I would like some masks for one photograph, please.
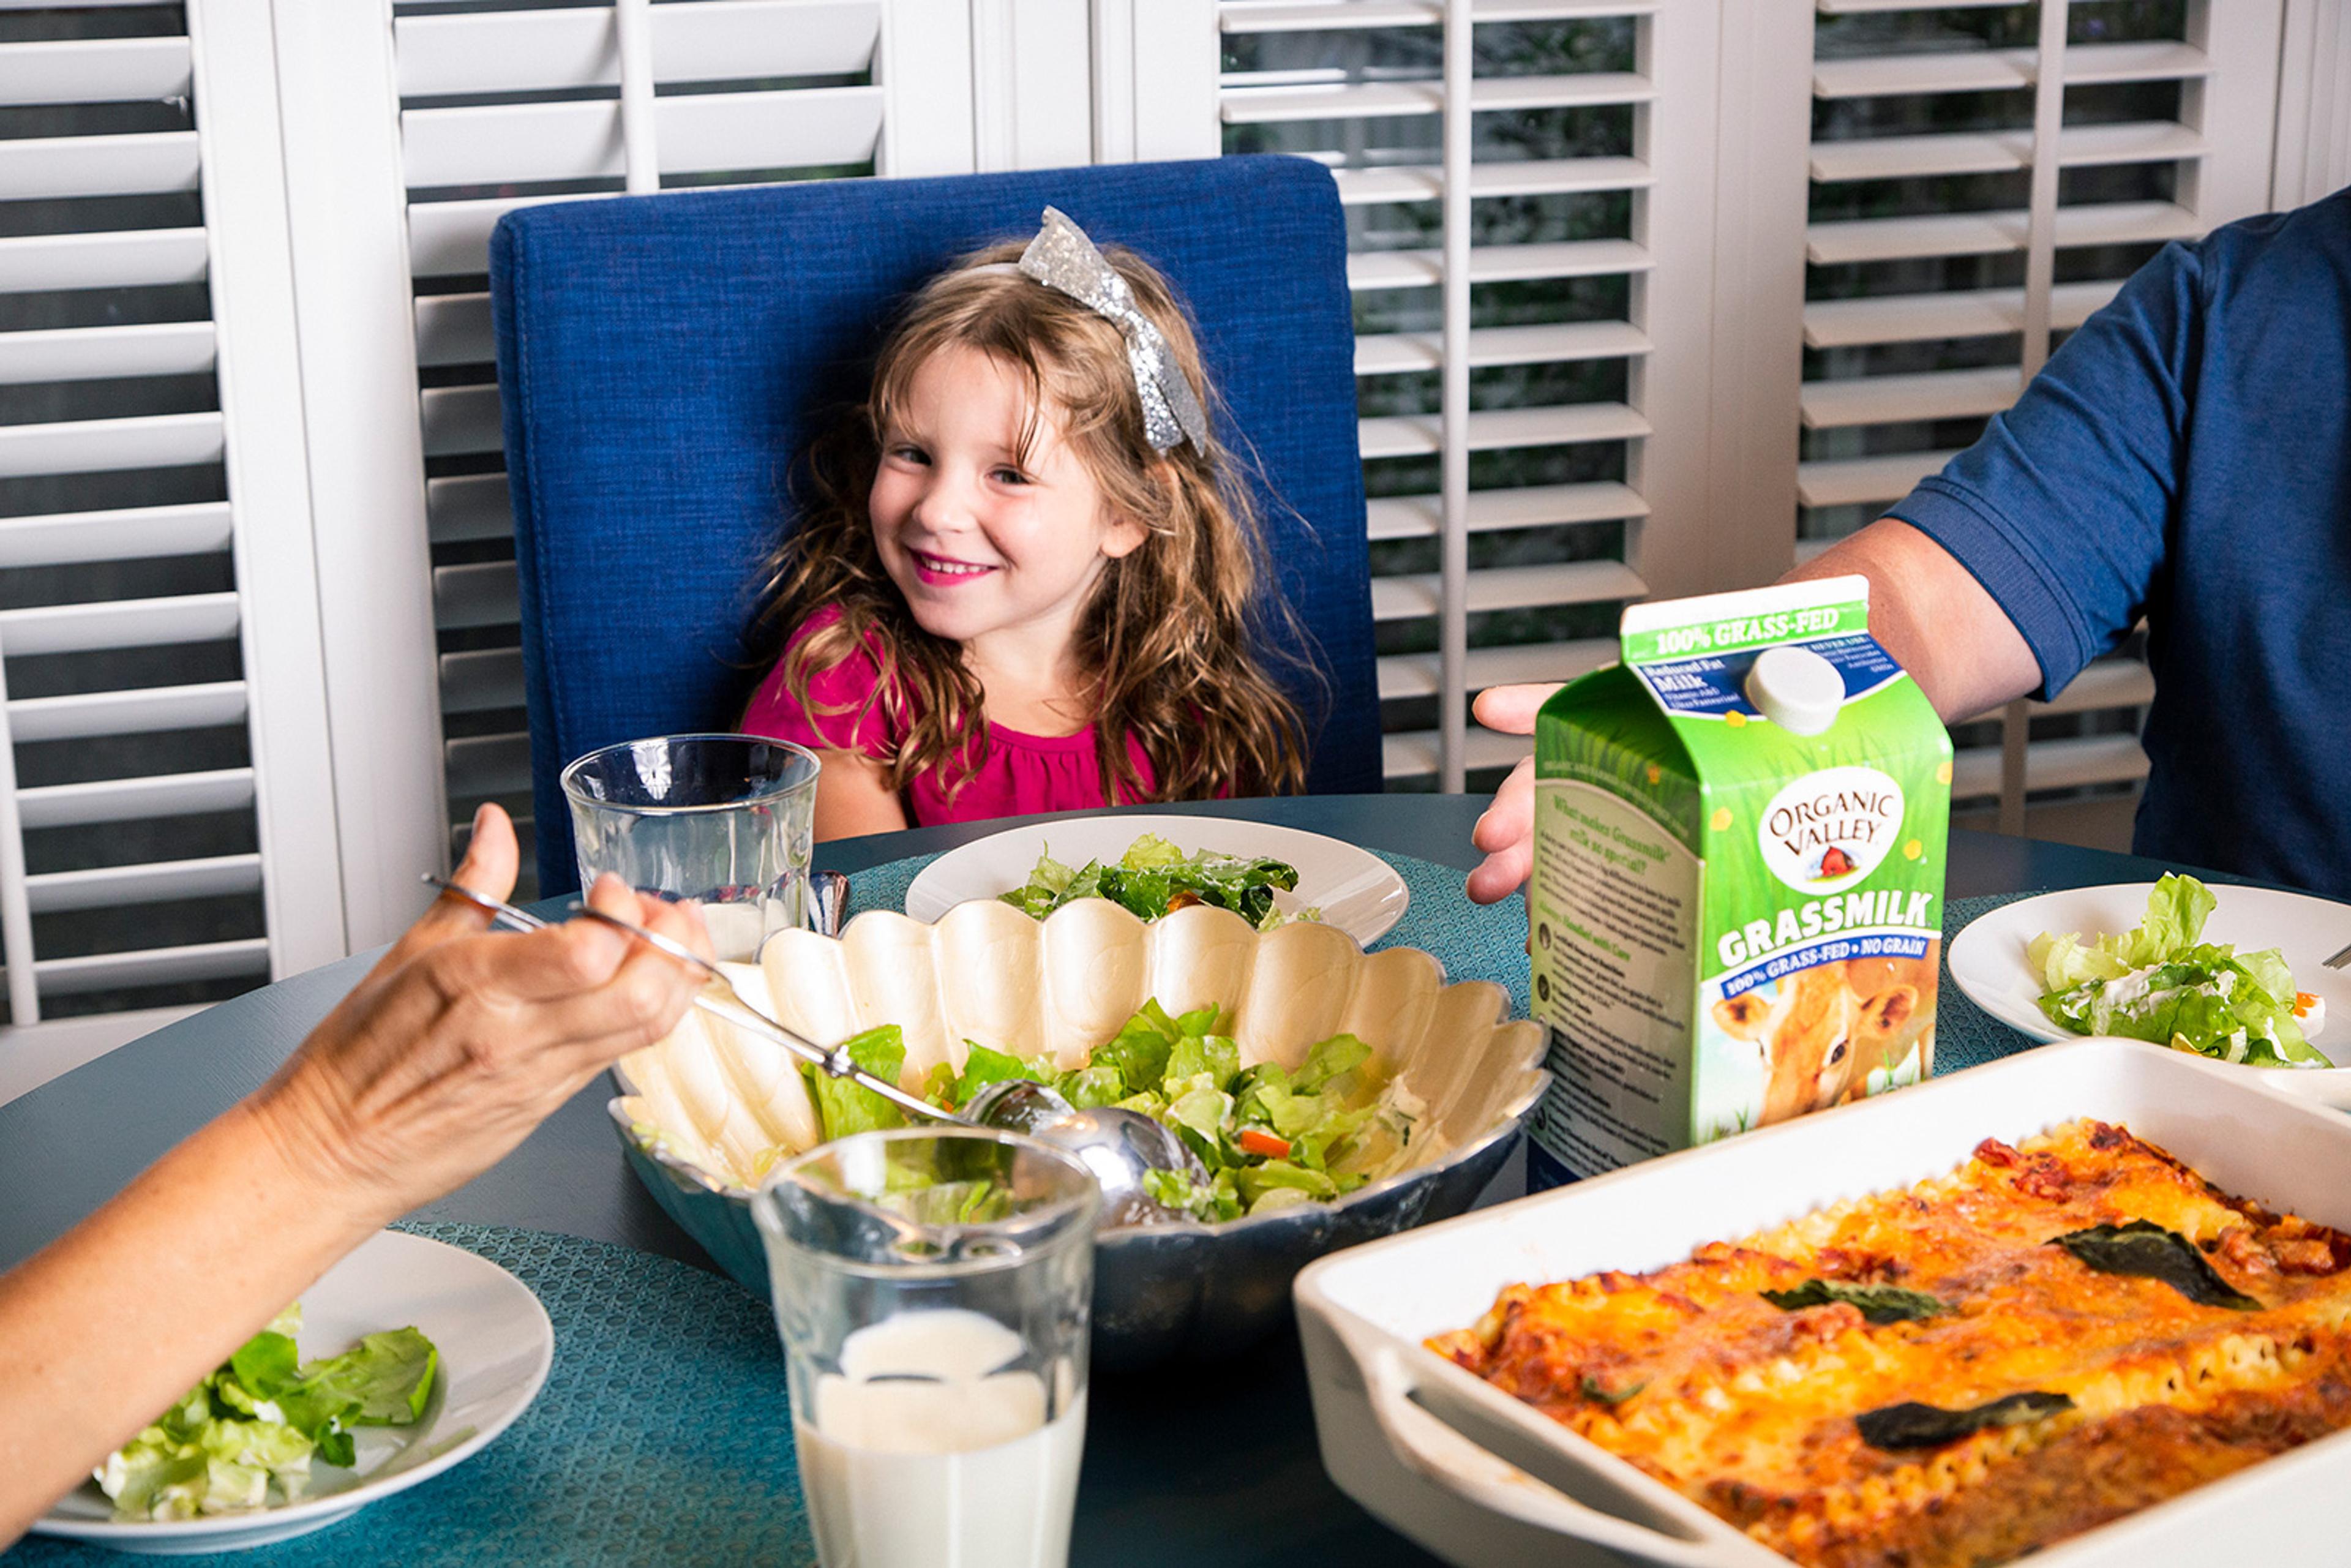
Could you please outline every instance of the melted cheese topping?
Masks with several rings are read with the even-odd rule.
[[[2116,1127],[2083,1121],[2013,1149],[1988,1139],[1956,1174],[1828,1208],[1647,1274],[1604,1273],[1560,1284],[1509,1287],[1478,1327],[1430,1342],[1431,1347],[1690,1496],[1764,1543],[1803,1563],[1984,1563],[2013,1557],[2351,1422],[2351,1238],[2220,1194],[2179,1161]],[[2226,1282],[2264,1304],[2256,1312],[2202,1305],[2158,1280],[2095,1272],[2050,1239],[2067,1231],[2147,1219],[2194,1242]],[[1984,1430],[1937,1448],[1882,1451],[1863,1441],[1855,1416],[1907,1401],[1962,1410],[2028,1390],[2067,1395],[2074,1408],[2028,1424]],[[1929,1293],[1948,1310],[1923,1320],[1872,1324],[1845,1302],[1784,1312],[1758,1292],[1791,1290],[1813,1278]]]

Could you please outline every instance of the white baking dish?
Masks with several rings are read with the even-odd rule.
[[[1323,1461],[1339,1486],[1375,1515],[1443,1559],[1464,1565],[1661,1563],[1681,1568],[1771,1568],[1786,1561],[1659,1482],[1422,1347],[1424,1337],[1475,1323],[1506,1284],[1571,1279],[1607,1268],[1643,1271],[1682,1259],[1700,1242],[1738,1238],[1835,1202],[1949,1172],[1987,1135],[2012,1143],[2082,1115],[2120,1124],[2186,1161],[2225,1191],[2351,1230],[2351,1119],[2272,1088],[2241,1070],[2132,1041],[2091,1040],[2047,1047],[1915,1088],[1794,1121],[1331,1256],[1299,1275],[1295,1291]],[[2351,1558],[2351,1431],[2335,1435],[2037,1553],[2033,1568],[2210,1568],[2214,1563],[2316,1564]]]

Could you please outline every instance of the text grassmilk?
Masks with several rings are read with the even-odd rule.
[[[1537,1185],[1607,1169],[1925,1078],[1931,1070],[1952,761],[1949,737],[1926,696],[1867,632],[1867,580],[1852,577],[1631,607],[1621,622],[1622,662],[1568,684],[1537,718],[1535,848],[1528,902],[1535,1014],[1551,1029],[1552,1084],[1531,1124]]]
[[[1083,1444],[1086,1397],[1067,1366],[1055,1369],[1055,1390],[1035,1371],[1009,1367],[1024,1351],[1019,1335],[981,1312],[949,1309],[903,1312],[853,1333],[842,1343],[840,1371],[815,1382],[812,1411],[800,1411],[794,1428],[800,1474],[820,1561],[829,1568],[1064,1568]]]

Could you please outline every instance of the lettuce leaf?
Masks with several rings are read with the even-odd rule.
[[[298,1306],[288,1309],[149,1427],[109,1457],[95,1473],[120,1521],[185,1520],[206,1514],[249,1511],[268,1506],[272,1483],[285,1501],[303,1495],[314,1458],[346,1467],[356,1458],[350,1428],[365,1425],[406,1426],[418,1421],[430,1397],[438,1354],[428,1337],[412,1326],[368,1335],[340,1355],[300,1365],[292,1333],[300,1326]]]
[[[845,1077],[836,1078],[811,1063],[803,1067],[819,1114],[825,1142],[860,1132],[906,1125],[904,1113],[889,1100]],[[894,1024],[881,1026],[850,1038],[841,1045],[857,1067],[893,1085],[899,1082],[905,1052],[902,1028]]]
[[[1339,1184],[1326,1173],[1283,1160],[1270,1160],[1238,1169],[1234,1175],[1238,1190],[1253,1213],[1269,1193],[1288,1188],[1302,1193],[1310,1197],[1327,1200],[1339,1195]]]
[[[1113,865],[1090,862],[1076,870],[1042,853],[1026,883],[998,896],[1040,920],[1078,898],[1099,896],[1111,899],[1144,919],[1158,919],[1178,898],[1228,909],[1265,929],[1280,920],[1273,902],[1273,891],[1295,889],[1297,870],[1286,862],[1268,857],[1236,856],[1206,850],[1188,854],[1169,840],[1147,833],[1137,838]]]
[[[1318,1093],[1335,1080],[1353,1071],[1372,1056],[1370,1046],[1353,1034],[1338,1034],[1313,1046],[1292,1078],[1292,1088],[1302,1093]]]
[[[2028,944],[2028,959],[2042,976],[2044,994],[2070,990],[2091,980],[2117,980],[2136,970],[2163,963],[2196,946],[2204,924],[2218,901],[2198,879],[2168,873],[2153,886],[2142,924],[2127,932],[2105,936],[2085,946],[2078,935],[2043,933]]]
[[[1239,1218],[1246,1209],[1230,1170],[1216,1171],[1207,1182],[1195,1182],[1180,1172],[1155,1170],[1145,1174],[1144,1184],[1146,1192],[1164,1206],[1209,1224]]]
[[[264,1329],[233,1354],[229,1366],[242,1390],[259,1399],[270,1399],[299,1380],[298,1347],[295,1339],[275,1330]]]
[[[2231,946],[2199,940],[2218,899],[2196,878],[2167,873],[2150,893],[2145,919],[2134,929],[2085,942],[2076,934],[2043,933],[2028,944],[2027,956],[2045,988],[2040,1006],[2052,1021],[2076,1034],[2133,1037],[2226,1060],[2271,1066],[2329,1066],[2332,1062],[2306,1041],[2294,1013],[2295,988],[2290,969],[2276,949],[2239,955]]]
[[[1121,859],[1120,868],[1132,871],[1168,868],[1184,864],[1186,852],[1170,841],[1154,834],[1144,834],[1134,841]]]
[[[1129,1094],[1155,1091],[1166,1076],[1170,1053],[1177,1040],[1189,1034],[1205,1033],[1215,1026],[1216,1009],[1208,1009],[1206,1025],[1196,1030],[1192,1027],[1199,1014],[1188,1014],[1181,1020],[1172,1019],[1155,999],[1148,999],[1111,1040],[1091,1052],[1088,1067],[1110,1066],[1119,1070]]]
[[[199,1444],[172,1437],[162,1427],[149,1427],[109,1457],[96,1474],[102,1490],[114,1502],[117,1521],[183,1520],[195,1518],[210,1495],[210,1457]]]
[[[956,1105],[966,1104],[982,1089],[996,1082],[1020,1080],[1042,1083],[1050,1082],[1051,1074],[1015,1056],[967,1041],[967,1051],[961,1073],[956,1077],[952,1103]]]
[[[306,1364],[298,1394],[312,1400],[337,1402],[343,1423],[355,1426],[406,1426],[419,1420],[429,1396],[438,1353],[430,1340],[413,1326],[367,1334],[341,1355]]]
[[[1202,1082],[1170,1102],[1161,1119],[1180,1132],[1188,1128],[1207,1145],[1214,1145],[1219,1142],[1233,1104],[1232,1095]]]
[[[1119,1068],[1104,1064],[1089,1066],[1059,1074],[1053,1081],[1053,1086],[1075,1111],[1112,1105],[1127,1096],[1128,1089]]]
[[[1210,1034],[1186,1035],[1176,1041],[1169,1053],[1164,1071],[1164,1082],[1169,1084],[1205,1074],[1214,1078],[1217,1088],[1228,1085],[1240,1071],[1238,1043],[1230,1038]]]
[[[1000,901],[1015,905],[1032,917],[1040,919],[1062,904],[1081,897],[1098,895],[1102,867],[1092,861],[1076,870],[1052,858],[1048,845],[1022,886],[999,894]]]

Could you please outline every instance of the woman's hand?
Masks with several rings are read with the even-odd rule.
[[[688,1006],[701,976],[630,936],[588,919],[523,935],[488,934],[486,911],[445,894],[389,952],[263,1088],[193,1134],[51,1246],[0,1278],[0,1344],[8,1347],[9,1374],[0,1379],[0,1548],[114,1448],[212,1370],[339,1259],[391,1219],[459,1186],[496,1162],[593,1075],[624,1052],[661,1038]],[[513,887],[517,853],[510,822],[496,807],[483,809],[458,883],[503,898]],[[640,895],[607,877],[590,894],[592,904],[709,951],[696,914]]]
[[[252,1101],[253,1110],[288,1163],[356,1226],[368,1231],[463,1184],[498,1160],[581,1086],[622,1054],[658,1040],[674,1026],[705,977],[623,933],[585,917],[530,934],[489,933],[487,911],[446,894],[393,946]],[[502,899],[514,886],[517,846],[504,810],[486,805],[454,881]],[[689,908],[636,894],[607,875],[588,894],[590,904],[710,952],[698,915]]]
[[[1533,821],[1533,762],[1531,757],[1520,761],[1497,791],[1493,802],[1473,828],[1472,844],[1487,857],[1468,877],[1466,892],[1474,902],[1492,904],[1516,892],[1526,882],[1531,864]],[[1478,723],[1503,734],[1531,735],[1538,710],[1560,685],[1537,684],[1491,687],[1479,694],[1472,706]]]

